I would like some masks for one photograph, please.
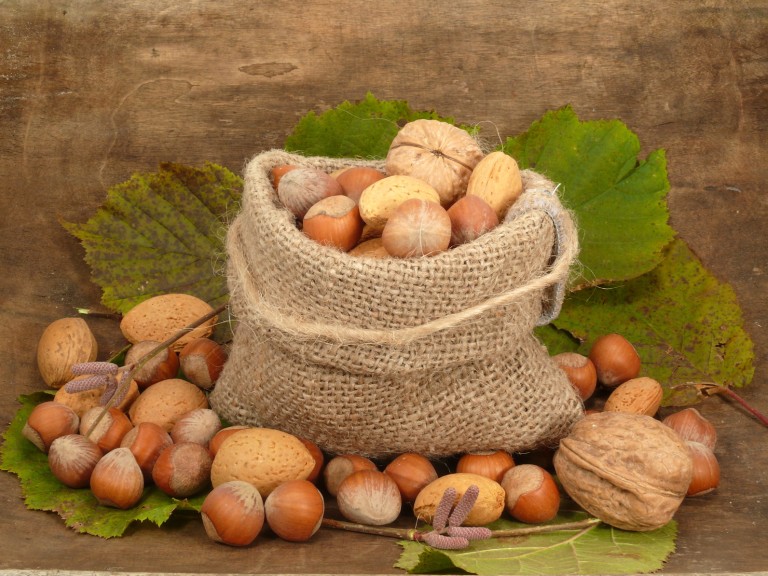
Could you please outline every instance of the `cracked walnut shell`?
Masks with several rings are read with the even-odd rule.
[[[691,458],[683,442],[675,432],[650,416],[618,412],[603,412],[586,416],[574,425],[569,435],[562,440],[554,458],[554,463],[558,478],[567,494],[585,510],[611,526],[625,530],[646,531],[658,528],[669,522],[685,497],[692,475]]]

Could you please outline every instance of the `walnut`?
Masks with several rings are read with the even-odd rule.
[[[569,435],[562,440],[554,458],[554,464],[559,479],[566,493],[584,509],[606,523],[625,530],[644,531],[656,529],[669,522],[683,500],[692,477],[692,461],[687,449],[677,433],[650,416],[617,412],[604,412],[587,416],[574,425]]]
[[[391,175],[408,175],[428,183],[438,192],[441,204],[447,208],[465,193],[470,176],[474,168],[483,157],[483,153],[477,141],[464,130],[450,123],[428,119],[419,119],[408,123],[400,130],[391,143],[386,160],[386,172]]]

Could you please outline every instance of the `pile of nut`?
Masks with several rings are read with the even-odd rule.
[[[58,389],[53,399],[34,407],[22,433],[47,455],[52,474],[69,488],[90,490],[101,505],[126,509],[139,505],[150,483],[176,499],[207,493],[200,513],[206,533],[216,541],[240,547],[252,543],[267,525],[276,536],[291,541],[308,541],[318,529],[325,514],[325,498],[335,498],[340,515],[354,523],[378,526],[396,522],[407,504],[417,519],[430,523],[442,499],[452,488],[458,501],[473,485],[480,492],[464,524],[481,527],[505,515],[525,523],[547,522],[558,513],[563,492],[591,514],[618,528],[649,531],[668,522],[686,496],[705,494],[719,485],[715,428],[692,407],[661,419],[655,418],[664,394],[660,383],[641,374],[641,360],[632,344],[616,333],[596,340],[588,356],[568,352],[553,357],[584,402],[591,403],[596,389],[607,397],[599,409],[590,409],[545,461],[524,463],[526,455],[512,455],[501,450],[457,455],[453,465],[410,452],[379,463],[357,454],[324,454],[313,441],[273,429],[224,425],[207,400],[227,359],[227,350],[211,338],[217,318],[208,303],[186,294],[168,294],[147,299],[124,315],[119,326],[130,346],[122,366],[96,362],[97,342],[83,318],[63,318],[46,327],[38,346],[38,367],[46,385]],[[406,125],[391,144],[384,172],[368,167],[351,167],[332,174],[306,167],[278,166],[271,171],[276,194],[305,234],[318,242],[359,256],[408,258],[432,255],[475,239],[497,226],[523,190],[517,162],[502,152],[483,153],[472,136],[451,124],[421,119]],[[115,388],[99,387],[84,366],[126,383]]]
[[[150,483],[174,498],[186,498],[209,491],[200,510],[206,533],[216,541],[236,546],[250,545],[267,526],[276,536],[291,541],[308,541],[321,525],[327,498],[335,498],[339,513],[350,522],[377,526],[393,523],[407,506],[419,520],[430,522],[447,488],[454,488],[457,500],[473,485],[480,493],[464,524],[481,527],[505,515],[526,523],[547,522],[558,513],[563,492],[589,512],[611,525],[631,530],[651,530],[668,522],[685,497],[708,493],[719,484],[719,468],[713,452],[716,430],[695,408],[686,408],[660,421],[655,418],[663,392],[657,381],[640,375],[641,361],[633,346],[619,334],[609,334],[596,341],[588,357],[571,352],[553,357],[586,402],[596,390],[609,393],[600,410],[590,410],[546,461],[522,463],[527,455],[512,455],[500,450],[459,455],[453,464],[433,461],[419,454],[406,453],[381,463],[356,454],[324,454],[312,441],[277,430],[236,425],[225,427],[206,399],[227,358],[226,351],[209,337],[213,324],[208,323],[153,356],[131,375],[130,389],[117,406],[106,409],[99,404],[102,389],[68,393],[63,385],[78,380],[71,367],[94,361],[97,355],[96,339],[82,318],[64,318],[49,325],[38,345],[38,363],[45,382],[58,390],[52,400],[34,407],[22,433],[47,455],[52,474],[69,488],[90,489],[101,505],[124,509],[139,505]],[[132,345],[127,353],[125,366],[135,365],[162,341],[211,309],[206,303],[184,294],[168,294],[145,301],[123,317],[120,328]]]
[[[717,437],[715,427],[692,406],[666,416],[662,421],[656,418],[663,396],[663,388],[657,380],[641,375],[641,360],[633,345],[621,334],[607,334],[596,340],[587,356],[571,352],[556,355],[552,358],[565,372],[581,398],[588,403],[597,389],[603,392],[603,403],[597,402],[561,441],[553,462],[559,481],[570,497],[590,513],[613,526],[630,530],[650,530],[661,527],[671,519],[685,497],[704,495],[714,490],[720,482],[720,467],[714,452]]]
[[[433,255],[473,240],[496,227],[522,192],[523,185],[519,167],[512,157],[500,151],[484,154],[476,140],[465,131],[451,124],[435,120],[417,120],[407,124],[400,130],[390,146],[383,171],[371,167],[353,166],[328,174],[316,168],[282,165],[273,168],[271,175],[278,199],[294,216],[304,234],[321,244],[333,247],[356,256],[379,257],[416,257]]]

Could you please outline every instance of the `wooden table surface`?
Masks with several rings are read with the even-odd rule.
[[[344,1],[187,2],[0,0],[0,392],[0,426],[5,427],[18,407],[16,397],[42,388],[35,361],[35,344],[45,325],[81,306],[97,306],[101,293],[90,281],[80,245],[59,226],[59,219],[84,222],[102,202],[107,188],[140,171],[154,171],[161,160],[197,164],[210,160],[240,172],[247,159],[266,148],[279,147],[302,115],[363,97],[368,90],[381,99],[406,99],[414,109],[434,109],[462,121],[492,126],[503,136],[519,134],[546,111],[570,103],[582,119],[619,118],[639,135],[645,151],[666,148],[672,187],[669,197],[672,225],[718,278],[732,285],[744,310],[745,326],[755,343],[757,373],[742,395],[768,412],[768,243],[765,237],[768,213],[768,1],[704,0],[641,3],[624,0],[393,2]],[[25,510],[16,477],[0,472],[0,571],[43,571],[209,573],[393,573],[400,548],[392,541],[323,530],[311,544],[295,545],[269,540],[242,551],[210,543],[198,518],[177,517],[164,529],[141,525],[121,539],[107,541],[70,532],[55,514]],[[768,431],[737,406],[712,398],[701,409],[718,426],[722,484],[716,493],[686,502],[678,514],[680,532],[677,550],[664,569],[670,573],[733,573],[768,571]],[[89,320],[104,353],[122,345],[112,320]]]

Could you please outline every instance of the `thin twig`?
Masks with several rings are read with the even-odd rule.
[[[566,522],[562,523],[541,525],[527,527],[502,530],[492,530],[492,537],[496,538],[509,537],[514,537],[565,530],[579,530],[598,525],[601,521],[597,518],[590,517],[580,521]]]
[[[123,317],[120,313],[95,311],[87,308],[77,308],[77,313],[80,315],[92,317],[97,318],[102,318],[114,320],[119,320]]]
[[[688,382],[672,386],[672,389],[679,389],[687,387],[691,387],[695,389],[699,396],[705,398],[715,395],[719,395],[726,396],[734,400],[765,426],[768,427],[768,416],[753,407],[743,398],[735,392],[727,385],[723,385],[713,382]]]
[[[739,395],[731,389],[723,386],[719,386],[715,393],[727,396],[733,399],[765,426],[768,427],[768,417],[753,407]]]
[[[126,353],[131,347],[133,345],[129,344],[126,344],[125,346],[113,354],[107,361],[108,362],[112,363],[116,363],[120,357]]]
[[[322,526],[346,531],[406,540],[418,541],[420,532],[414,529],[406,529],[390,527],[372,526],[326,518],[322,519]]]
[[[412,541],[422,541],[425,533],[419,530],[388,527],[371,526],[325,518],[321,521],[324,527],[354,532]],[[549,524],[510,529],[496,530],[491,531],[491,538],[515,537],[566,530],[578,530],[591,527],[601,523],[598,518],[588,518],[584,520],[554,524]]]

